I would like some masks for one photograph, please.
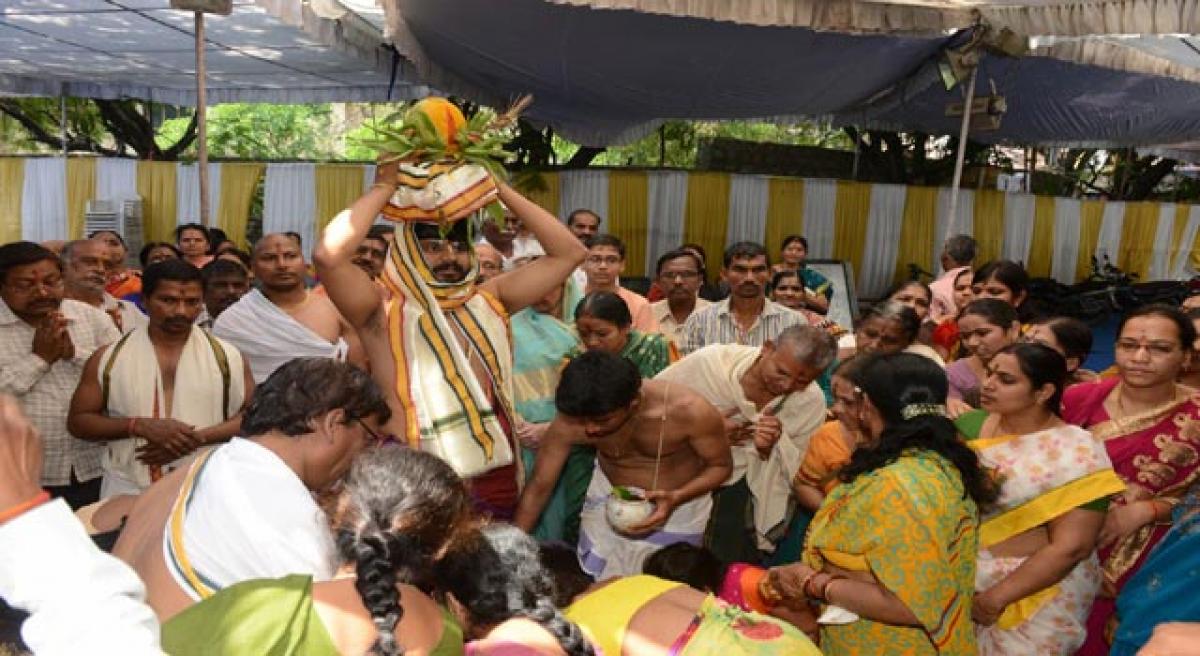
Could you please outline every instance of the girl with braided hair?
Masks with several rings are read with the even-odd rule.
[[[466,653],[470,656],[592,656],[595,651],[577,626],[562,615],[553,602],[554,588],[552,578],[540,562],[538,544],[532,537],[513,526],[505,524],[491,524],[483,527],[475,534],[458,542],[440,561],[436,568],[436,585],[446,596],[448,603],[463,624],[467,636]]]
[[[390,444],[370,450],[356,459],[331,510],[334,535],[344,565],[335,579],[314,584],[309,576],[294,575],[281,578],[249,581],[231,586],[182,612],[163,625],[162,640],[166,653],[211,655],[257,653],[288,655],[360,654],[453,656],[462,653],[462,633],[451,617],[415,585],[421,575],[432,569],[434,559],[468,522],[470,504],[463,482],[445,462],[433,455]]]

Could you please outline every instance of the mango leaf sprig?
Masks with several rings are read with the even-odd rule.
[[[490,108],[482,107],[451,134],[443,134],[431,116],[418,105],[389,115],[379,124],[371,127],[376,137],[361,140],[362,144],[383,154],[379,163],[398,161],[413,163],[445,163],[464,162],[481,166],[500,181],[509,179],[503,164],[514,155],[504,149],[504,144],[512,139],[511,128],[516,125],[518,116],[532,101],[532,97],[527,95],[521,98],[509,109],[499,114]]]

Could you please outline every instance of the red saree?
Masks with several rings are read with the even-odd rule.
[[[1115,498],[1115,504],[1151,498],[1177,501],[1200,475],[1200,396],[1179,386],[1172,401],[1150,411],[1116,420],[1110,417],[1104,407],[1104,401],[1120,381],[1117,377],[1092,383],[1080,384],[1067,389],[1063,402],[1063,417],[1067,422],[1088,428],[1104,444],[1115,471],[1129,487],[1126,493]],[[1088,621],[1088,639],[1078,653],[1086,656],[1108,654],[1108,646],[1104,638],[1105,628],[1115,609],[1115,598],[1125,583],[1141,565],[1151,550],[1169,529],[1169,525],[1152,523],[1098,551],[1104,573],[1104,581]]]

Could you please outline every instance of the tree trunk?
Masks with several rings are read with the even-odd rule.
[[[1129,179],[1127,186],[1126,200],[1144,200],[1149,197],[1160,182],[1168,175],[1174,171],[1177,161],[1173,159],[1163,158],[1146,157],[1139,160],[1137,169]]]
[[[604,147],[597,147],[581,146],[564,165],[567,168],[585,168],[598,156],[606,150]]]
[[[180,140],[165,149],[160,149],[155,140],[155,129],[136,101],[124,100],[88,100],[95,112],[74,121],[74,125],[69,125],[64,143],[58,116],[38,107],[46,101],[40,99],[0,98],[0,112],[10,116],[21,125],[33,140],[59,150],[92,152],[107,156],[128,156],[131,150],[139,159],[174,160],[193,143],[196,137],[196,116],[192,119]],[[89,129],[89,118],[94,127],[97,118],[107,135],[99,134],[94,128]],[[103,145],[103,136],[111,137],[114,148]]]

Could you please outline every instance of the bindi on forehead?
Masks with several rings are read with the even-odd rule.
[[[1179,342],[1179,329],[1173,321],[1164,317],[1138,317],[1128,321],[1119,336],[1122,340],[1126,338],[1147,341],[1169,341],[1173,343]]]

